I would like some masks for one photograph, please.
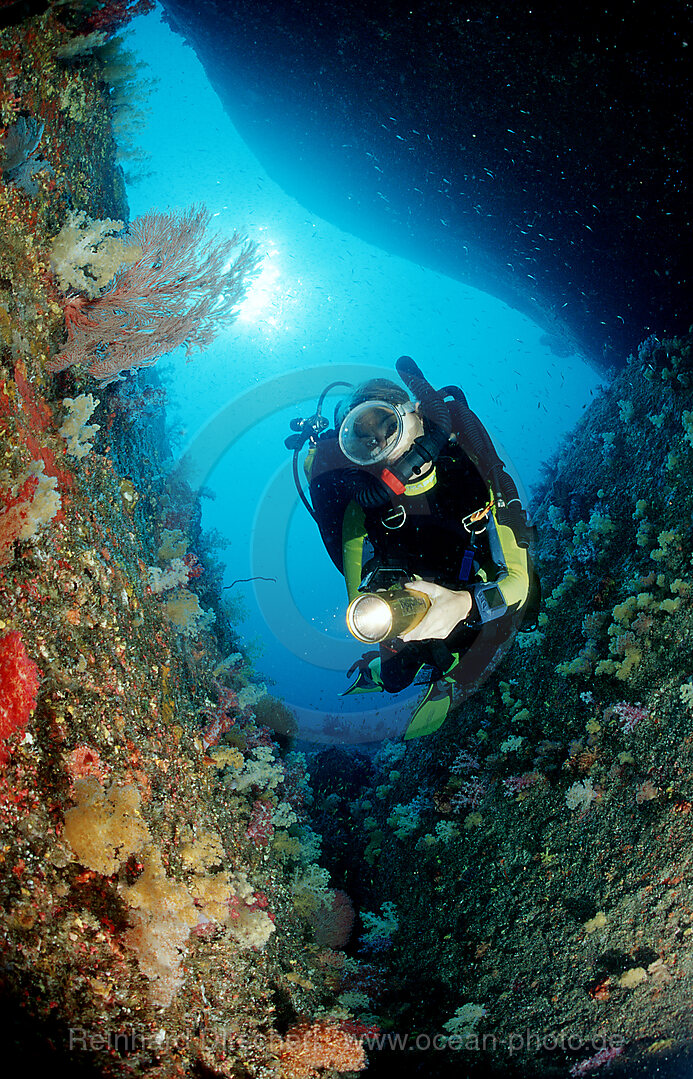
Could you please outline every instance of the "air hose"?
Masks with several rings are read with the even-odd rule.
[[[426,432],[420,441],[426,441],[426,448],[434,462],[448,440],[452,429],[450,413],[442,395],[433,389],[411,357],[401,356],[396,362],[396,369],[401,379],[410,390],[414,399],[420,402]]]

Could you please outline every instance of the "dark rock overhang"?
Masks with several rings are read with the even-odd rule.
[[[574,345],[597,364],[617,364],[649,333],[679,332],[688,327],[690,219],[686,171],[690,153],[686,132],[688,9],[686,0],[624,5],[536,3],[424,0],[403,8],[392,0],[354,0],[348,5],[318,0],[163,0],[167,18],[195,49],[235,125],[273,179],[309,209],[362,238],[494,294],[544,324],[558,352]]]

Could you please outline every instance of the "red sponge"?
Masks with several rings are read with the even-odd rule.
[[[27,653],[21,634],[16,630],[0,638],[0,739],[5,739],[14,732],[23,731],[36,704],[37,693],[40,677],[39,669]]]

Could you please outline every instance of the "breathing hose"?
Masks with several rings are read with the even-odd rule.
[[[421,403],[424,423],[428,428],[424,436],[427,441],[427,448],[434,461],[448,440],[452,429],[450,413],[442,395],[433,389],[411,357],[401,356],[395,364],[399,376],[412,393],[413,397]]]

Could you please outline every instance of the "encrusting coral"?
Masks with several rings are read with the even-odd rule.
[[[0,638],[0,740],[24,730],[35,707],[40,676],[38,668],[28,654],[21,635],[16,629]],[[0,754],[5,752],[0,746]]]

